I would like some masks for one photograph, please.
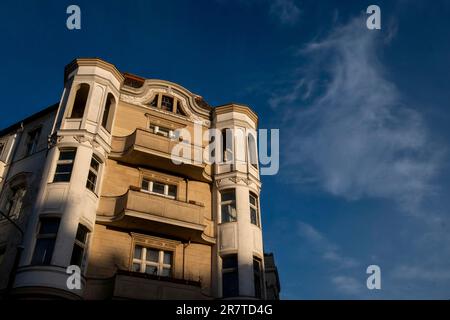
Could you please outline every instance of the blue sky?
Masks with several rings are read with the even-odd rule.
[[[4,127],[59,100],[63,85],[63,67],[75,57],[100,57],[114,64],[121,70],[147,77],[174,81],[201,95],[213,106],[234,101],[252,106],[260,116],[260,128],[280,128],[281,167],[277,175],[263,177],[262,208],[265,249],[274,252],[280,272],[283,299],[361,299],[450,298],[450,218],[448,193],[450,170],[448,163],[450,80],[450,3],[446,1],[361,1],[227,0],[199,1],[28,1],[0,2],[1,67],[0,90],[2,97],[0,127]],[[373,32],[365,28],[366,9],[372,3],[381,7],[382,29]],[[82,30],[69,31],[65,26],[69,4],[79,4],[82,15]],[[366,287],[366,267],[372,264],[381,266],[382,289],[370,291]]]

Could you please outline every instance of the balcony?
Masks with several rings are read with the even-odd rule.
[[[110,158],[120,161],[136,165],[150,165],[153,167],[180,174],[189,178],[201,181],[211,182],[211,166],[204,163],[196,164],[193,160],[195,155],[199,158],[203,152],[203,147],[192,144],[188,144],[190,151],[189,157],[177,157],[177,160],[184,162],[179,165],[172,163],[171,152],[176,145],[180,143],[179,141],[155,134],[147,130],[138,127],[132,134],[123,137],[113,136],[112,141],[112,148]]]
[[[93,299],[132,299],[147,300],[174,299],[191,300],[212,299],[204,291],[199,282],[155,276],[123,270],[118,270],[113,277],[101,280],[88,280],[86,294],[84,298],[88,300]]]
[[[107,225],[115,226],[128,229],[140,230],[163,235],[167,235],[186,240],[191,240],[203,243],[214,243],[212,222],[204,217],[204,207],[201,205],[175,200],[161,196],[139,191],[136,187],[131,187],[124,195],[112,197],[106,196],[101,197],[97,213],[97,221]]]

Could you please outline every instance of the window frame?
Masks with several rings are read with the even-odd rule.
[[[239,296],[239,275],[238,260],[238,256],[235,252],[234,254],[229,254],[221,257],[222,275],[222,298],[230,298],[234,297]],[[226,295],[225,294],[225,283],[230,284],[229,280],[228,282],[224,281],[224,275],[227,274],[236,274],[234,275],[236,282],[235,284],[236,286],[234,294]],[[225,259],[229,259],[231,258],[235,259],[236,264],[234,266],[225,268],[224,265]]]
[[[112,127],[113,118],[115,106],[115,98],[114,96],[110,91],[107,95],[104,107],[102,116],[101,127],[105,129],[108,133],[111,133]]]
[[[99,157],[94,154],[93,154],[91,158],[91,160],[88,174],[86,182],[86,188],[95,194],[97,194],[99,182],[99,176],[101,172],[102,166],[102,162]],[[93,161],[97,162],[98,166],[97,170],[91,166]],[[91,172],[95,178],[94,182],[90,180],[90,176]],[[92,190],[90,186],[90,185],[92,185]]]
[[[83,270],[84,268],[85,260],[87,252],[88,244],[90,236],[90,232],[89,228],[84,225],[80,223],[79,222],[77,229],[73,247],[71,257],[71,265],[77,265]],[[74,258],[75,247],[80,247],[82,252],[81,256],[81,260],[79,262],[79,264],[74,262]],[[79,230],[81,230],[85,231],[84,242],[82,240],[78,239]]]
[[[174,278],[174,260],[175,253],[173,250],[169,250],[148,246],[144,245],[140,243],[135,243],[133,247],[131,263],[130,268],[132,272],[136,272],[162,277]],[[158,252],[158,262],[147,260],[147,250],[153,250]],[[147,266],[156,267],[156,274],[147,273],[146,270]],[[164,263],[164,258],[165,253],[170,253],[170,264]],[[135,252],[137,247],[140,247],[140,258],[135,258]],[[169,276],[163,275],[163,269],[169,269]],[[139,265],[140,267],[139,272],[134,269],[134,265]]]
[[[27,191],[27,186],[22,184],[18,185],[10,185],[6,188],[6,192],[4,198],[2,202],[2,210],[9,218],[13,220],[18,219],[22,210],[23,206],[23,201],[26,195]],[[0,215],[0,221],[7,218]],[[17,193],[22,191],[24,192],[20,195]]]
[[[77,88],[75,95],[72,101],[72,104],[70,109],[70,113],[67,118],[70,119],[83,119],[84,116],[86,112],[86,108],[88,104],[89,98],[89,96],[91,92],[91,86],[87,83],[80,83]],[[77,109],[75,109],[75,103],[77,102],[78,94],[81,90],[87,90],[85,99],[84,104],[84,106],[80,107],[80,110],[78,110],[79,106],[77,104]],[[78,111],[76,112],[81,112],[81,116],[74,116],[74,110]]]
[[[55,183],[67,183],[71,181],[74,163],[75,163],[77,152],[77,148],[75,147],[71,147],[69,148],[60,148],[59,151],[58,159],[57,159],[54,171],[52,182]],[[69,172],[58,172],[58,166],[61,165],[71,165],[71,169],[69,174]],[[72,152],[70,151],[74,151],[74,155],[72,159],[61,159],[61,154],[65,152]],[[67,181],[63,180],[55,181],[55,178],[59,175],[67,175],[68,173],[69,177]]]
[[[33,265],[51,265],[53,258],[54,250],[61,222],[61,219],[58,217],[40,217],[37,230],[33,253],[30,264]],[[47,263],[43,262],[36,263],[34,259],[37,259],[36,252],[37,247],[40,240],[53,240],[51,251],[51,255]],[[41,233],[43,225],[44,220],[57,220],[57,224],[56,231],[53,233]],[[43,256],[45,262],[47,256]]]
[[[237,222],[236,193],[236,189],[234,188],[229,188],[220,191],[220,214],[220,222],[223,223]],[[233,205],[234,203],[234,209],[235,213],[234,218],[231,214],[227,213],[227,219],[224,219],[224,215],[223,206],[225,205],[229,205],[227,206]],[[234,195],[234,199],[228,200],[223,200],[223,195],[227,193],[233,193]]]
[[[254,287],[255,293],[254,291],[255,298],[257,298],[262,299],[264,294],[264,277],[263,279],[264,274],[263,269],[263,263],[261,259],[259,257],[253,256],[253,267]],[[255,267],[255,263],[256,263],[258,267],[256,269]],[[258,280],[259,277],[259,282]]]
[[[254,226],[260,227],[260,223],[259,204],[259,197],[254,193],[250,191],[249,194],[249,204],[250,216],[250,220],[251,224],[256,225]],[[255,223],[253,222],[252,209],[256,210],[255,211]],[[254,198],[255,202],[255,204],[252,204],[251,198]]]
[[[28,131],[27,136],[25,151],[25,157],[31,156],[37,152],[37,150],[42,131],[42,127],[38,127]],[[33,132],[35,134],[32,136]]]
[[[141,180],[141,184],[140,189],[143,192],[160,196],[172,199],[177,199],[178,193],[178,185],[176,184],[172,184],[164,182],[160,180],[149,178],[148,178],[144,176]],[[154,183],[164,185],[164,193],[161,193],[153,191],[154,189]],[[175,195],[169,195],[170,187],[174,187],[175,189]],[[143,185],[145,180],[148,186],[148,189],[145,189]]]

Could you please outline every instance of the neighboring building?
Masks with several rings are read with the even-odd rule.
[[[280,284],[278,270],[276,266],[274,257],[273,253],[265,253],[264,256],[265,273],[266,289],[266,298],[270,300],[279,300],[280,298],[279,294],[281,289]]]
[[[266,298],[263,245],[259,204],[260,184],[256,142],[257,116],[249,107],[237,104],[210,107],[203,99],[177,84],[162,80],[146,79],[119,72],[113,65],[99,59],[76,59],[65,68],[64,89],[60,102],[0,132],[0,208],[12,221],[0,217],[0,290],[17,298],[122,299],[171,299]],[[212,128],[219,129],[225,141],[215,155],[225,157],[226,162],[210,164],[207,160],[174,165],[171,155],[173,148],[180,145],[187,148],[188,153],[180,153],[177,160],[186,160],[190,155],[200,159],[210,142],[195,137]],[[66,268],[70,265],[77,265],[82,269],[81,289],[68,289]],[[231,137],[225,129],[235,130]],[[13,223],[24,231],[23,237]]]

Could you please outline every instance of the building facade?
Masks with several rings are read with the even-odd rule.
[[[60,102],[0,132],[0,228],[0,288],[3,294],[17,298],[126,299],[197,299],[238,298],[263,299],[267,298],[259,198],[261,188],[256,138],[258,117],[249,107],[235,103],[214,107],[209,106],[201,97],[174,83],[119,72],[114,65],[99,59],[77,59],[65,67],[64,88]],[[77,266],[80,271],[80,287],[69,286],[68,266]]]

